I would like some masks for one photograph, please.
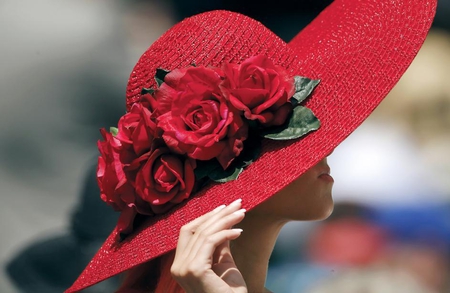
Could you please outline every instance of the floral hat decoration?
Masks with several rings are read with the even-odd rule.
[[[121,117],[116,127],[100,130],[103,137],[97,144],[100,152],[97,174],[102,199],[121,214],[117,226],[75,283],[65,292],[76,292],[174,249],[181,226],[220,205],[242,197],[244,209],[251,209],[279,191],[297,178],[327,155],[369,115],[393,87],[412,61],[426,37],[435,13],[436,1],[430,0],[401,1],[359,0],[336,0],[288,44],[257,21],[243,15],[227,11],[212,11],[188,18],[174,26],[149,47],[136,64],[130,76],[126,93],[126,114]]]
[[[298,76],[291,77],[282,67],[275,65],[266,55],[256,55],[246,59],[240,64],[223,62],[221,67],[194,65],[169,71],[158,68],[155,76],[156,88],[142,88],[140,100],[132,104],[129,112],[122,116],[118,123],[118,128],[111,127],[110,131],[100,130],[104,139],[98,143],[100,153],[97,176],[102,199],[121,213],[116,229],[122,238],[133,231],[140,216],[153,216],[165,213],[174,206],[182,202],[211,182],[223,183],[237,179],[244,169],[260,156],[262,138],[274,140],[289,140],[296,139],[319,127],[320,122],[308,108],[300,105],[320,81]]]

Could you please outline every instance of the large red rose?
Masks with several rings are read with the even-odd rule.
[[[159,111],[160,115],[157,119],[158,125],[163,131],[162,137],[170,149],[180,154],[186,154],[191,158],[201,160],[217,159],[225,170],[237,155],[239,155],[243,147],[243,142],[247,136],[247,126],[237,112],[222,95],[219,86],[222,80],[221,75],[213,69],[204,67],[192,67],[185,69],[177,69],[166,75],[164,82],[155,93],[159,104]]]
[[[101,133],[105,141],[98,141],[98,147],[100,154],[98,159],[97,176],[97,180],[100,190],[100,195],[101,199],[111,206],[117,211],[121,212],[118,223],[118,228],[119,232],[127,233],[132,230],[133,221],[136,215],[136,209],[134,208],[135,194],[133,189],[126,177],[120,157],[120,153],[122,146],[118,139],[104,129],[101,129]]]
[[[287,117],[292,110],[289,100],[294,94],[295,90],[294,81],[282,67],[275,66],[272,61],[262,54],[248,58],[241,64],[234,64],[224,63],[222,69],[225,75],[225,79],[220,87],[224,95],[236,109],[243,111],[245,118],[252,120],[257,120],[264,126],[280,125],[284,123]]]
[[[157,147],[149,154],[147,159],[136,175],[135,188],[137,193],[143,201],[147,202],[154,213],[162,213],[174,205],[188,198],[191,194],[195,184],[195,179],[194,170],[196,166],[195,160],[171,153],[167,147]]]
[[[141,104],[136,103],[132,107],[129,112],[120,118],[118,125],[118,132],[115,137],[110,133],[103,129],[101,131],[104,141],[98,141],[98,147],[101,155],[98,160],[97,179],[100,188],[102,200],[121,213],[117,224],[119,232],[127,234],[132,231],[135,217],[138,213],[149,215],[153,214],[149,204],[140,198],[136,193],[134,189],[134,183],[136,175],[136,162],[146,158],[145,154],[150,151],[155,134],[156,125],[151,119],[151,112]]]

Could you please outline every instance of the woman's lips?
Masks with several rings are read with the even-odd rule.
[[[334,181],[333,177],[330,174],[330,169],[327,165],[327,168],[322,171],[318,177],[319,178],[325,181],[333,183]]]

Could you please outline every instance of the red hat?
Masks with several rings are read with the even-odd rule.
[[[144,125],[140,131],[135,131],[134,141],[144,142],[156,134],[144,131],[155,127],[154,95],[161,95],[158,102],[170,107],[172,101],[167,99],[167,93],[180,85],[180,70],[191,79],[203,79],[204,85],[184,88],[184,92],[207,91],[217,99],[221,99],[209,86],[216,83],[217,74],[229,84],[216,87],[230,102],[238,93],[233,89],[233,71],[239,64],[256,62],[255,58],[270,67],[266,74],[278,74],[283,77],[277,83],[284,84],[286,74],[292,77],[299,75],[321,81],[303,105],[310,109],[321,122],[320,128],[299,139],[285,141],[262,139],[261,155],[239,175],[239,179],[221,183],[207,184],[200,188],[197,180],[193,186],[188,177],[169,202],[148,192],[138,180],[148,180],[135,176],[131,192],[124,180],[123,170],[115,171],[119,174],[113,191],[105,191],[111,186],[103,186],[102,198],[122,212],[122,219],[81,275],[67,292],[76,292],[174,249],[181,226],[220,205],[242,198],[243,207],[250,210],[289,184],[322,159],[359,126],[394,86],[412,61],[424,41],[433,19],[436,7],[436,0],[394,0],[390,1],[370,0],[336,0],[288,44],[283,41],[260,23],[241,14],[225,11],[214,11],[193,16],[175,25],[156,41],[141,57],[130,75],[126,96],[128,114],[123,120],[130,119],[136,129]],[[240,132],[244,126],[240,121],[228,125],[227,141],[219,151],[207,143],[196,149],[172,138],[182,135],[176,129],[177,114],[166,109],[157,114],[168,119],[163,120],[166,136],[162,135],[165,145],[161,148],[151,146],[154,153],[166,147],[189,158],[179,166],[190,177],[194,168],[212,156],[226,169],[232,163],[228,153],[238,156],[246,137]],[[279,124],[276,117],[285,116],[278,105],[273,113],[253,111],[240,104],[239,99],[233,102],[234,110],[220,108],[220,113],[231,111],[237,118],[236,109],[249,121]],[[105,175],[105,158],[112,155],[115,145],[112,137],[104,131],[105,142],[98,143],[103,159],[99,160],[99,184]],[[128,205],[107,196],[121,190],[121,201],[137,192],[148,201],[161,204],[161,209],[153,206],[138,207],[137,198],[133,203],[133,209],[127,209]],[[145,215],[137,226],[135,220],[133,231],[122,240],[118,230],[130,232],[130,227],[125,220],[136,217],[136,212]],[[283,87],[290,95],[299,89],[291,84]],[[186,74],[188,68],[200,68],[200,74],[192,73]],[[141,145],[134,145],[132,151],[136,154],[142,153]],[[129,162],[127,170],[135,170],[136,166]],[[202,114],[191,119],[207,119]],[[145,159],[153,161],[153,153]],[[160,165],[170,163],[161,159]],[[126,144],[127,137],[119,137]],[[173,86],[164,88],[164,82]],[[274,109],[272,104],[265,109]],[[119,136],[121,129],[119,120]]]

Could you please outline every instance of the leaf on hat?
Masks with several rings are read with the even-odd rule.
[[[234,180],[236,180],[240,174],[241,174],[244,168],[232,167],[230,167],[225,170],[221,169],[222,168],[216,169],[214,169],[208,176],[210,179],[216,182],[223,183]]]
[[[236,166],[231,166],[224,171],[222,167],[216,159],[205,161],[197,161],[197,166],[194,171],[196,180],[200,180],[207,177],[212,180],[216,182],[225,182],[237,179],[239,175],[243,170],[243,168],[236,168]]]
[[[170,71],[159,68],[156,70],[155,79],[157,83],[158,87],[161,86],[161,85],[164,81],[165,76],[169,73],[170,73]]]
[[[288,121],[284,125],[277,127],[265,129],[262,132],[263,137],[274,140],[289,140],[298,138],[303,136],[311,131],[316,130],[320,127],[320,122],[310,109],[302,106],[298,106],[294,108],[293,112]]]
[[[110,127],[110,133],[114,136],[116,136],[118,133],[118,128],[114,127]]]
[[[149,94],[153,94],[155,91],[154,89],[150,88],[142,88],[141,93],[141,95]]]
[[[320,83],[320,80],[315,80],[304,77],[299,76],[295,76],[294,79],[295,88],[295,92],[293,96],[290,100],[290,101],[294,106],[300,103],[306,99],[312,92],[316,86]]]

